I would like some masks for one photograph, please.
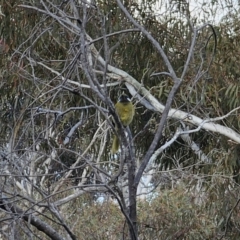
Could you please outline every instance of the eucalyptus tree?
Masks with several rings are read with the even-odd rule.
[[[152,192],[157,195],[156,187],[163,185],[162,178],[170,178],[172,182],[189,179],[194,182],[190,191],[202,191],[199,187],[206,173],[214,175],[229,157],[230,147],[236,153],[240,141],[238,114],[238,83],[228,86],[219,84],[218,78],[222,72],[226,79],[235,77],[224,72],[223,59],[218,51],[219,29],[208,22],[203,23],[191,13],[190,5],[186,2],[173,1],[164,5],[157,12],[158,1],[102,1],[64,1],[32,1],[31,2],[5,1],[1,3],[1,78],[1,180],[1,195],[0,204],[5,225],[2,232],[7,235],[10,226],[13,230],[8,234],[14,237],[20,231],[28,235],[39,234],[29,230],[29,223],[52,239],[77,239],[78,237],[68,221],[69,216],[64,207],[83,195],[90,194],[92,201],[103,201],[111,196],[119,206],[126,221],[128,229],[123,226],[123,234],[127,234],[132,239],[138,239],[141,235],[138,226],[137,202],[146,198]],[[114,104],[122,91],[130,95],[136,107],[136,113],[130,129],[124,129],[114,108]],[[111,141],[113,134],[117,134],[121,140],[121,152],[113,157],[110,153]],[[236,157],[232,164],[222,172],[231,178],[239,169]],[[21,220],[26,221],[26,225],[20,226]],[[222,96],[226,97],[226,104],[222,102]],[[233,34],[230,39],[238,39]]]

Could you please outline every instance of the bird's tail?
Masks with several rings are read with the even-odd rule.
[[[112,147],[111,152],[113,154],[117,153],[119,149],[119,145],[120,146],[118,137],[115,135],[114,135]]]

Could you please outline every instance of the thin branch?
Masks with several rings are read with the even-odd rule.
[[[220,239],[223,239],[224,236],[226,236],[228,228],[228,225],[231,217],[234,210],[238,205],[240,201],[240,197],[236,202],[234,206],[232,208],[227,217],[226,221],[224,234],[222,235]]]
[[[147,37],[152,44],[158,51],[162,57],[168,69],[170,74],[174,81],[174,82],[179,80],[178,79],[172,66],[167,56],[159,44],[145,28],[141,25],[134,19],[123,5],[121,1],[120,0],[116,0],[118,5],[120,8],[131,22]]]
[[[105,36],[107,38],[108,38],[112,36],[113,36],[126,33],[129,32],[139,32],[140,30],[136,28],[132,29],[128,29],[119,31],[113,33],[107,34],[103,37],[101,37],[97,38],[93,40],[88,43],[89,45],[94,43],[100,40],[103,40]]]
[[[64,238],[54,229],[48,224],[44,222],[32,214],[30,213],[26,213],[21,209],[17,206],[11,203],[9,203],[7,196],[6,196],[2,193],[1,192],[0,204],[0,208],[1,208],[7,212],[16,215],[35,227],[40,231],[44,233],[49,237],[54,240],[64,240]]]

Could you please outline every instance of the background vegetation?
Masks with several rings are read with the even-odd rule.
[[[110,65],[123,70],[136,79],[164,106],[174,83],[167,74],[155,74],[168,71],[164,61],[159,55],[152,43],[130,21],[114,1],[92,1],[86,10],[83,1],[38,1],[0,0],[0,137],[0,186],[1,192],[0,209],[0,238],[5,239],[48,239],[46,232],[31,225],[31,220],[22,218],[30,214],[35,215],[48,226],[52,227],[63,239],[99,239],[128,239],[128,227],[124,216],[113,192],[101,188],[104,182],[98,170],[110,175],[118,169],[119,161],[112,160],[109,154],[113,132],[111,121],[107,120],[111,113],[110,105],[116,102],[120,93],[124,91],[131,95],[124,81],[114,75],[107,75],[107,68],[94,62],[96,78],[99,84],[107,84],[103,96],[108,96],[112,102],[105,101],[90,86],[79,46],[82,40],[71,25],[63,26],[65,17],[74,25],[78,26],[92,38],[94,46]],[[137,209],[139,239],[238,239],[240,234],[239,206],[240,196],[239,192],[240,144],[218,133],[202,129],[191,134],[191,139],[211,161],[207,163],[200,160],[200,156],[194,153],[190,145],[180,137],[168,148],[156,158],[150,186],[150,192],[145,198],[138,201]],[[187,1],[145,1],[123,1],[128,11],[156,40],[164,50],[177,76],[181,75],[189,53],[194,31],[198,26],[204,26],[198,31],[197,38],[190,64],[181,86],[172,103],[172,107],[194,115],[203,119],[220,117],[240,106],[239,33],[239,5],[233,1],[206,1],[195,8]],[[134,138],[137,166],[139,166],[153,139],[162,116],[160,112],[145,107],[137,98],[133,98],[136,108],[136,114],[131,129]],[[173,137],[181,121],[169,117],[163,132],[163,138],[157,143],[157,149]],[[234,130],[239,135],[240,121],[239,109],[217,123]],[[73,2],[79,15],[86,15],[87,22],[84,28],[80,18],[76,19],[71,6]],[[19,206],[23,212],[13,211],[6,199]],[[190,129],[195,129],[194,125],[187,122],[183,123]],[[59,17],[61,21],[47,13],[47,10]],[[210,22],[215,30],[205,24]]]

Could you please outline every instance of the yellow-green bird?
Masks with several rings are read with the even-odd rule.
[[[126,127],[132,122],[135,112],[135,108],[130,99],[127,95],[123,94],[122,94],[115,105],[116,113],[117,113],[122,124]],[[114,135],[113,142],[112,146],[111,153],[114,154],[118,151],[120,146],[119,139],[116,135]]]

